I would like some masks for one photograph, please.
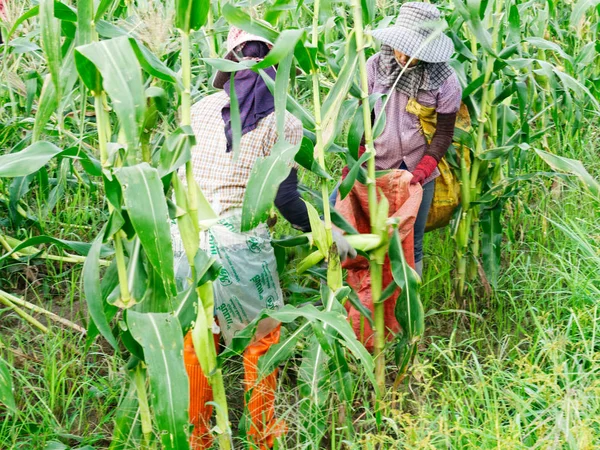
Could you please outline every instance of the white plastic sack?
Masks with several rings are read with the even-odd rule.
[[[263,224],[248,232],[240,232],[240,215],[233,215],[224,218],[201,235],[201,248],[222,265],[219,275],[213,286],[215,299],[215,314],[226,343],[229,345],[234,335],[254,320],[263,309],[277,310],[283,306],[283,296],[280,286],[275,255],[270,240],[268,228]],[[174,244],[176,277],[189,277],[189,266],[181,245]],[[265,319],[260,322],[255,338],[259,339],[274,329],[278,322],[271,319]],[[178,231],[173,230],[174,243]]]

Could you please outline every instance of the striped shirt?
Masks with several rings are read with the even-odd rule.
[[[404,161],[409,171],[413,171],[424,155],[428,145],[421,131],[421,126],[417,116],[405,110],[409,99],[408,95],[394,89],[386,106],[386,123],[383,131],[374,142],[376,153],[376,170],[385,170],[399,168]],[[457,75],[453,73],[439,89],[431,91],[420,90],[417,96],[417,101],[425,107],[434,107],[439,114],[449,114],[458,112],[461,103],[462,91]],[[378,93],[388,94],[389,88],[378,83],[376,73],[379,54],[375,54],[367,62],[367,69],[369,85],[369,94]],[[375,105],[375,118],[380,116],[383,104],[382,100],[378,100]],[[424,184],[439,176],[438,168],[425,180]]]
[[[216,214],[222,215],[242,207],[244,196],[252,169],[257,159],[268,156],[278,139],[276,127],[276,111],[260,120],[256,128],[242,136],[237,160],[234,160],[234,152],[226,152],[227,143],[221,111],[229,102],[229,98],[223,90],[202,99],[193,106],[191,112],[191,125],[196,138],[196,145],[192,149],[192,162],[194,177]],[[296,145],[301,141],[303,127],[298,119],[286,111],[285,128],[285,139],[291,144]],[[179,173],[185,177],[184,167]]]

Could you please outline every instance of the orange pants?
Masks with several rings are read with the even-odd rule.
[[[246,405],[251,421],[250,429],[248,435],[249,439],[262,450],[272,448],[274,439],[285,432],[285,425],[280,421],[276,421],[275,416],[274,404],[277,381],[277,370],[260,380],[258,378],[258,359],[267,352],[270,346],[278,342],[280,337],[280,325],[261,339],[248,346],[244,354],[244,386],[246,392],[251,391],[249,400]],[[190,420],[194,427],[191,439],[191,450],[209,449],[212,444],[212,436],[210,432],[210,421],[212,414],[212,406],[206,404],[213,400],[212,391],[207,379],[203,373],[193,347],[191,333],[187,333],[184,340],[184,361],[189,380],[190,398],[190,408],[189,412]],[[218,335],[214,340],[218,343]]]

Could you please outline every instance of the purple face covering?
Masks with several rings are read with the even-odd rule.
[[[250,70],[243,70],[235,73],[234,80],[234,87],[239,107],[242,132],[242,136],[255,129],[259,121],[270,114],[274,111],[274,98],[260,74]],[[269,50],[268,46],[261,42],[252,41],[246,43],[242,50],[242,57],[262,59],[266,56]],[[222,109],[222,117],[224,122],[227,141],[227,152],[230,152],[232,148],[232,132],[230,103]],[[231,77],[223,86],[225,93],[229,96]],[[275,79],[275,70],[271,67],[264,71],[272,78]]]

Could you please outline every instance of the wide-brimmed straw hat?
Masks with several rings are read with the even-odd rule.
[[[447,62],[454,52],[454,46],[452,40],[440,31],[445,25],[436,6],[431,4],[415,2],[408,2],[401,6],[398,17],[394,26],[373,31],[372,36],[387,45],[407,55],[428,63],[438,63]]]
[[[227,43],[227,53],[224,58],[231,61],[238,61],[235,51],[236,48],[245,43],[253,41],[264,42],[270,49],[274,44],[267,39],[257,35],[252,34],[232,26],[228,34]],[[217,71],[213,82],[213,86],[218,89],[222,89],[224,85],[229,79],[231,73],[227,72]]]

